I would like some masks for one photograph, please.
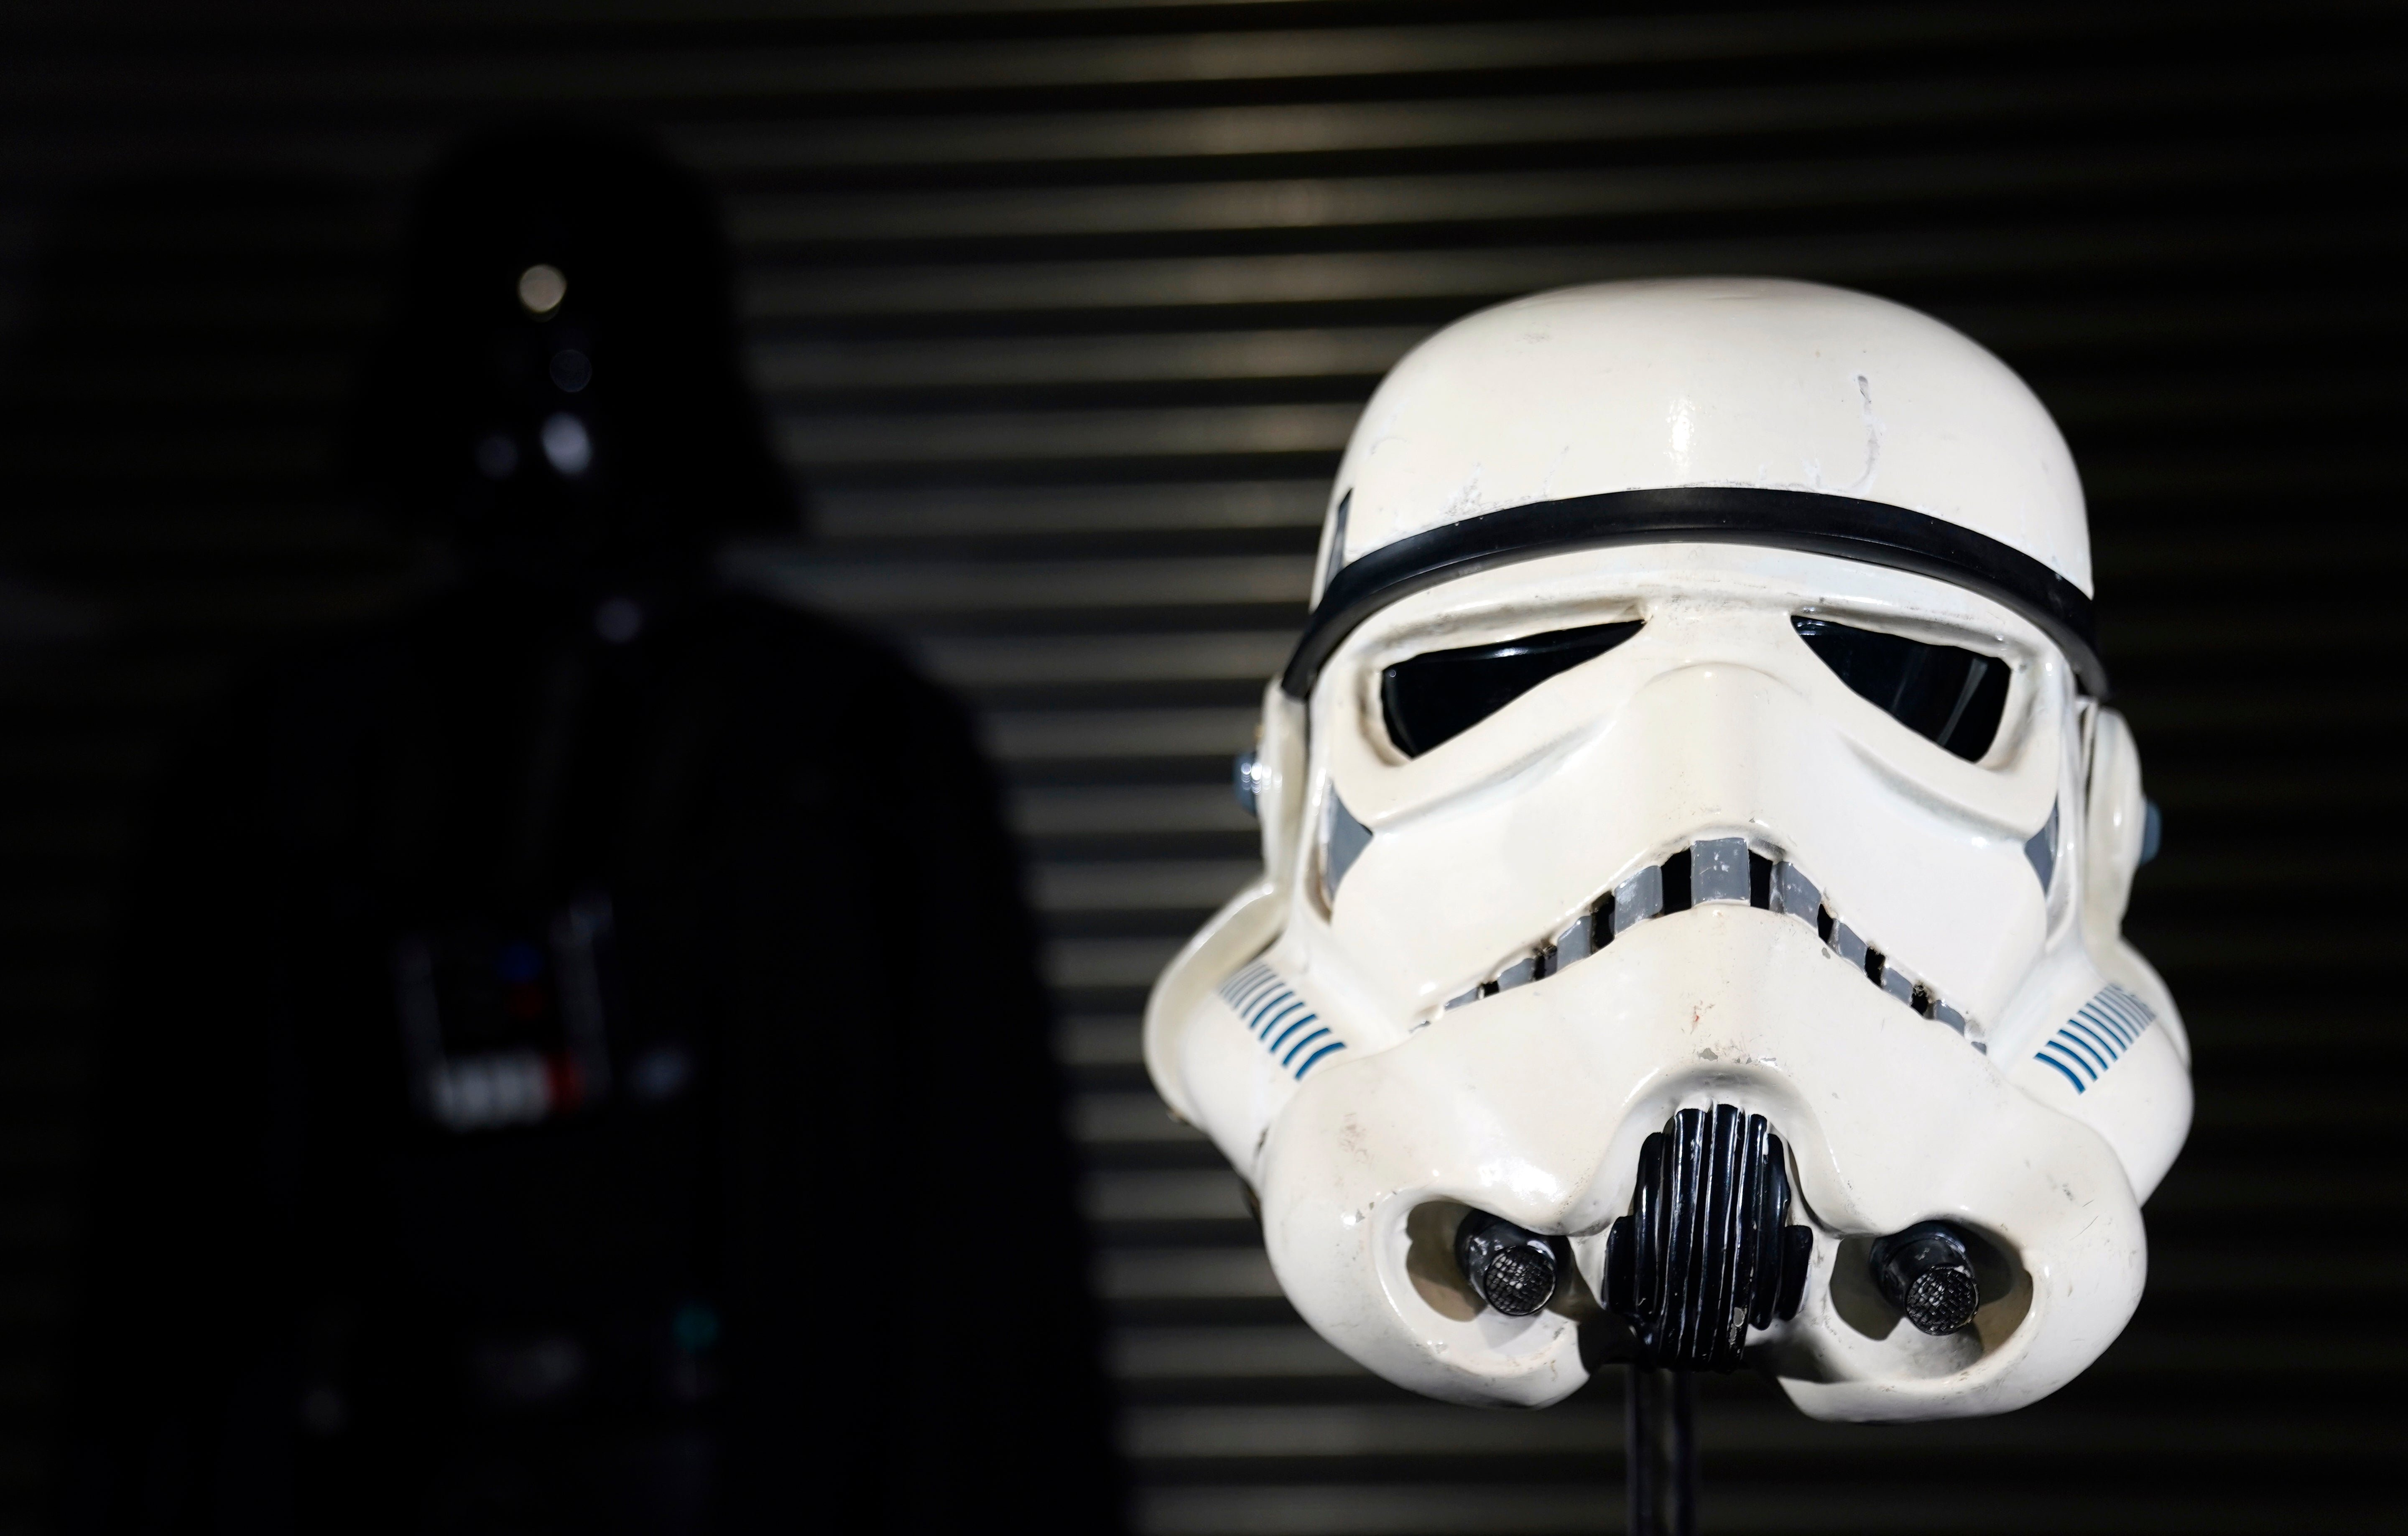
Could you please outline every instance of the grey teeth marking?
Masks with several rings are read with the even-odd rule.
[[[1775,866],[1774,877],[1771,883],[1771,912],[1801,917],[1810,923],[1816,922],[1822,907],[1820,889],[1791,863],[1784,862]]]
[[[1593,952],[1592,940],[1593,915],[1585,913],[1555,936],[1550,946],[1555,954],[1555,960],[1550,968],[1551,971],[1586,957]]]
[[[1746,903],[1750,901],[1750,872],[1749,851],[1744,838],[1701,840],[1692,845],[1692,899],[1694,903],[1721,902]]]
[[[1543,975],[1543,953],[1528,956],[1508,967],[1496,980],[1495,985],[1499,991],[1524,984]]]
[[[1373,831],[1354,816],[1333,791],[1326,806],[1323,848],[1323,897],[1325,903],[1333,903],[1343,880],[1373,839]]]
[[[1885,958],[1878,979],[1879,983],[1885,992],[1920,1012],[1924,1011],[1917,1006],[1917,996],[1925,991],[1908,972]]]
[[[1859,969],[1867,969],[1869,976],[1872,975],[1867,965],[1871,953],[1863,940],[1843,924],[1835,923],[1828,938],[1828,942],[1836,954]]]
[[[1663,907],[1663,870],[1659,865],[1643,868],[1615,888],[1612,897],[1610,925],[1607,929],[1608,938],[1618,937],[1639,922],[1659,914]]]
[[[2026,841],[2025,851],[2044,892],[2050,889],[2057,857],[2059,813],[2058,807],[2053,803],[2049,818],[2042,829]]]
[[[1828,912],[1819,885],[1789,861],[1770,861],[1750,850],[1744,838],[1701,840],[1666,862],[1677,868],[1685,861],[1687,892],[1673,910],[1712,902],[1746,904],[1805,922],[1835,954],[1866,975],[1868,981],[1920,1015],[1942,1023],[1964,1038],[1970,1028],[1964,1012],[1941,998],[1927,983],[1874,947]],[[1545,943],[1443,1004],[1450,1011],[1552,975],[1602,949],[1641,922],[1665,914],[1667,904],[1667,866],[1657,864],[1634,872]]]

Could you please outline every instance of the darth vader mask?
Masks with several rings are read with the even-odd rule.
[[[1602,1361],[1768,1372],[1816,1417],[1924,1418],[2004,1411],[2053,1391],[2098,1357],[2133,1312],[2146,1270],[2141,1208],[2188,1127],[2187,1049],[2172,998],[2118,928],[2150,827],[2130,733],[2103,700],[2080,484],[2054,424],[2014,374],[1961,335],[1894,304],[1808,284],[1698,280],[1572,289],[1505,305],[1444,330],[1399,365],[1369,405],[1334,486],[1315,610],[1240,777],[1263,823],[1266,870],[1193,940],[1157,983],[1147,1016],[1148,1064],[1172,1108],[1206,1129],[1258,1194],[1273,1268],[1301,1314],[1337,1346],[1393,1382],[1455,1401],[1542,1405],[1570,1394]]]

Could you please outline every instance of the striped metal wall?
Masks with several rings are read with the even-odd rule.
[[[982,711],[1043,907],[1143,1529],[1155,1532],[1553,1532],[1619,1523],[1616,1384],[1535,1416],[1429,1405],[1372,1381],[1304,1329],[1277,1294],[1236,1181],[1147,1089],[1136,1018],[1153,971],[1249,868],[1254,837],[1225,788],[1260,690],[1298,626],[1325,482],[1361,399],[1403,349],[1468,309],[1548,284],[1637,274],[1758,271],[1858,284],[1931,309],[2002,352],[2059,413],[2091,486],[2107,650],[2171,828],[2132,924],[2191,1011],[2201,1104],[2191,1150],[2152,1205],[2152,1292],[2125,1340],[2059,1398],[2004,1420],[1879,1430],[1812,1425],[1752,1378],[1710,1383],[1703,1410],[1707,1529],[2284,1530],[2399,1527],[2403,1370],[2402,1041],[2386,821],[2400,784],[2401,518],[2403,57],[2379,4],[1942,5],[1766,9],[1298,0],[961,0],[292,5],[246,0],[198,9],[20,4],[0,11],[0,1499],[36,1526],[76,1199],[106,897],[158,744],[238,649],[390,601],[403,556],[333,482],[331,438],[409,176],[458,128],[534,111],[652,122],[724,189],[746,270],[746,320],[786,452],[819,491],[817,541],[738,552],[743,576],[896,637]]]

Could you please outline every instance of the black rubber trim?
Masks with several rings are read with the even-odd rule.
[[[2064,651],[2086,692],[2103,699],[2109,692],[2089,597],[2044,564],[1996,539],[1939,518],[1885,504],[1818,493],[1739,487],[1687,487],[1618,492],[1529,504],[1476,516],[1389,543],[1348,564],[1331,580],[1282,677],[1283,690],[1300,699],[1308,696],[1329,655],[1375,611],[1416,591],[1495,567],[1572,550],[1650,542],[1714,542],[1750,544],[1835,555],[1939,578],[1994,598],[2034,623]]]

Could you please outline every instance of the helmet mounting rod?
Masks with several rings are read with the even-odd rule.
[[[1626,1479],[1628,1513],[1627,1529],[1634,1536],[1695,1536],[1698,1477],[1694,1429],[1694,1378],[1688,1371],[1656,1368],[1633,1361],[1628,1367],[1626,1386]]]

